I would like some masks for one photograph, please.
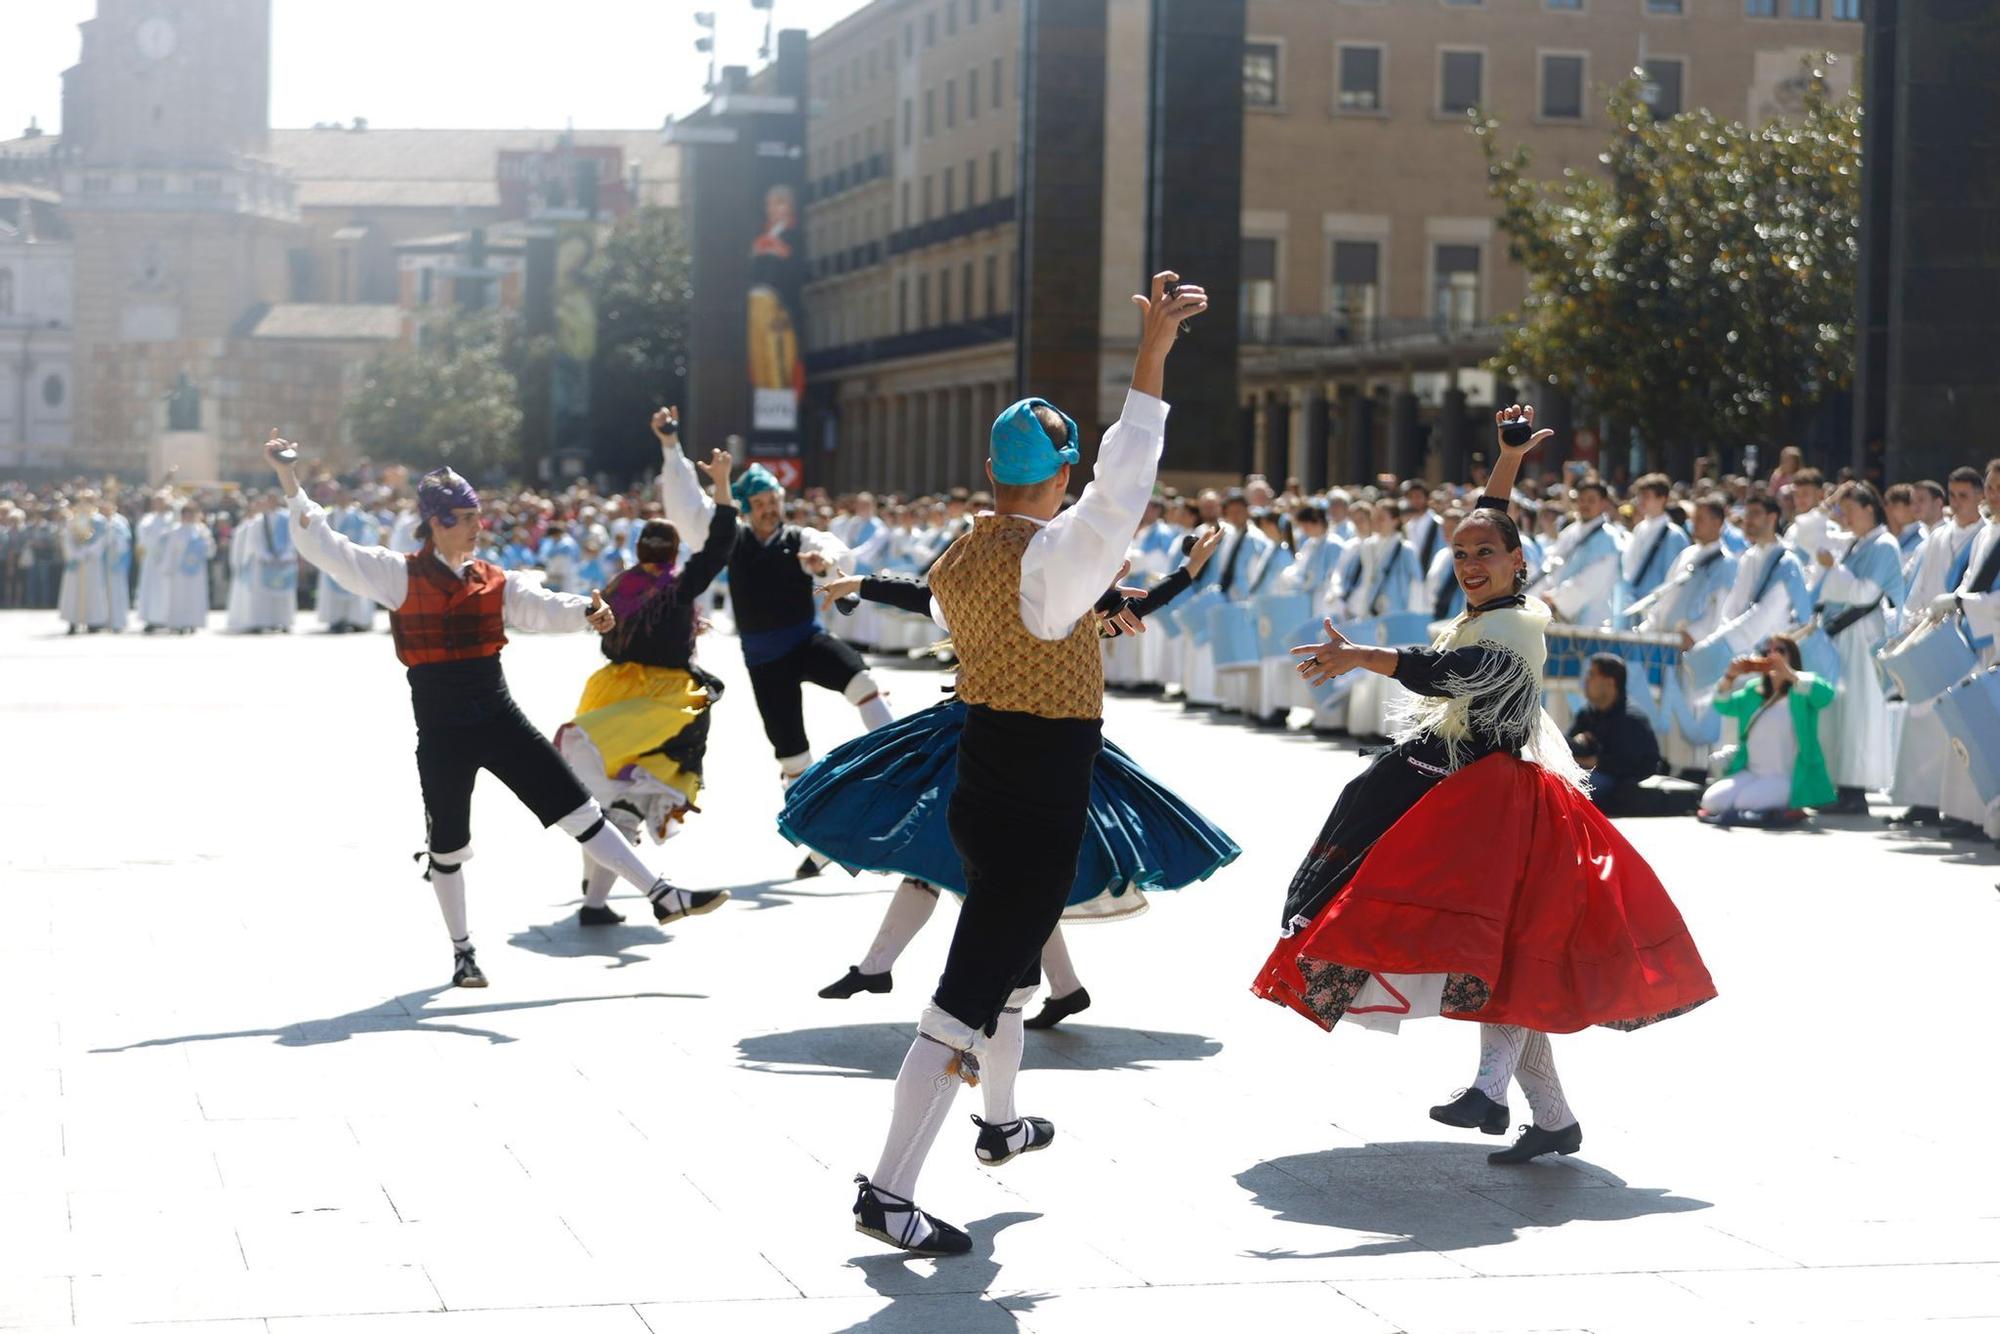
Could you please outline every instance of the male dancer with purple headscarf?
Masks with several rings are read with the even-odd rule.
[[[324,510],[303,493],[294,471],[295,447],[274,437],[265,448],[296,521],[298,553],[346,587],[387,607],[397,655],[407,669],[418,736],[417,759],[428,830],[428,873],[453,944],[455,986],[485,987],[468,932],[462,863],[471,856],[470,799],[478,770],[494,773],[547,826],[556,824],[578,841],[585,855],[646,892],[659,922],[710,911],[728,897],[726,891],[685,891],[654,875],[615,830],[543,733],[524,716],[510,695],[498,661],[508,630],[609,632],[615,617],[596,591],[589,598],[552,592],[533,580],[473,557],[481,516],[478,496],[466,480],[447,467],[426,474],[418,484],[419,550],[408,555],[354,544],[329,527]]]

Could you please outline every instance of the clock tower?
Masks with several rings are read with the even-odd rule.
[[[262,433],[238,420],[240,386],[252,379],[245,324],[288,294],[287,254],[300,237],[295,186],[268,161],[270,0],[98,0],[95,17],[81,23],[81,58],[64,76],[63,207],[75,236],[77,388],[75,450],[80,466],[157,471],[166,427],[165,396],[185,377],[204,400],[200,429],[222,446],[221,468]]]

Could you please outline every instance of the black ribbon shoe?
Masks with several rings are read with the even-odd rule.
[[[699,916],[715,910],[730,898],[730,890],[689,891],[670,886],[662,890],[658,890],[650,896],[656,921],[662,924],[684,917]]]
[[[859,1190],[853,1210],[856,1231],[917,1256],[942,1256],[968,1254],[972,1247],[971,1238],[965,1232],[917,1208],[912,1201],[873,1185],[862,1175],[854,1178]],[[892,1232],[887,1215],[893,1212],[899,1215]]]
[[[596,906],[585,904],[580,907],[578,915],[578,925],[587,927],[616,925],[625,921],[624,915],[606,906]]]
[[[1475,1128],[1488,1135],[1500,1135],[1506,1132],[1510,1118],[1509,1106],[1495,1101],[1476,1088],[1467,1088],[1449,1103],[1430,1107],[1429,1114],[1434,1121],[1461,1128]]]
[[[1558,1130],[1547,1130],[1532,1125],[1524,1127],[1520,1136],[1511,1147],[1489,1154],[1488,1162],[1495,1165],[1518,1165],[1525,1164],[1540,1156],[1550,1153],[1567,1156],[1579,1152],[1582,1141],[1580,1122],[1573,1122],[1568,1127]]]
[[[1092,1002],[1086,989],[1080,986],[1076,991],[1061,997],[1048,997],[1037,1015],[1023,1022],[1024,1029],[1046,1030],[1054,1028],[1063,1020],[1088,1008]]]
[[[887,971],[876,973],[864,973],[856,966],[850,966],[845,976],[818,991],[818,997],[828,999],[847,999],[863,991],[875,994],[887,994],[893,990],[892,972]]]
[[[988,1167],[1001,1165],[1024,1153],[1039,1151],[1052,1144],[1055,1132],[1052,1123],[1043,1118],[1027,1117],[1004,1123],[990,1123],[974,1114],[970,1119],[981,1129],[975,1145],[975,1156]],[[1025,1142],[1016,1147],[1012,1141],[1024,1126],[1027,1132]]]
[[[478,966],[472,949],[454,950],[454,971],[452,981],[453,987],[476,988],[484,988],[488,986],[487,978]]]
[[[822,867],[816,858],[810,852],[801,863],[794,874],[794,880],[802,880],[818,877],[822,871]]]

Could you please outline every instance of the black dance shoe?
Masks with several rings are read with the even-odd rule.
[[[797,869],[793,878],[797,880],[816,878],[822,873],[822,867],[816,858],[809,853]]]
[[[1986,836],[1984,830],[1981,826],[1970,821],[1956,818],[1948,818],[1941,821],[1937,831],[1939,837],[1951,840],[1984,840]]]
[[[854,1178],[859,1190],[853,1213],[856,1231],[917,1256],[944,1256],[970,1253],[972,1246],[971,1239],[965,1232],[919,1209],[909,1200],[873,1185],[862,1175]],[[891,1211],[900,1214],[894,1233],[890,1231],[887,1216]]]
[[[619,924],[626,920],[623,914],[619,913],[607,906],[597,906],[586,904],[580,907],[578,915],[578,925],[586,927],[609,926]]]
[[[1816,808],[1821,814],[1836,815],[1869,815],[1869,808],[1865,793],[1861,788],[1844,787],[1837,789],[1837,799],[1834,804]]]
[[[1022,1024],[1025,1029],[1045,1030],[1054,1028],[1063,1020],[1090,1007],[1091,999],[1086,988],[1080,987],[1075,991],[1063,997],[1052,996],[1046,999],[1040,1012]]]
[[[1051,1145],[1055,1133],[1052,1123],[1043,1118],[1027,1117],[1004,1123],[990,1123],[975,1115],[970,1119],[980,1128],[975,1147],[975,1156],[987,1166],[1001,1166],[1024,1153],[1039,1151]],[[1016,1147],[1011,1139],[1023,1126],[1027,1132],[1025,1142]]]
[[[478,966],[472,949],[454,950],[454,971],[452,981],[453,987],[474,988],[484,988],[488,986],[487,978]]]
[[[1893,827],[1902,827],[1939,824],[1941,814],[1936,807],[1912,805],[1901,814],[1885,818],[1885,823]]]
[[[1509,1106],[1495,1101],[1476,1088],[1466,1088],[1449,1103],[1431,1107],[1428,1114],[1434,1121],[1461,1128],[1475,1128],[1487,1135],[1500,1135],[1506,1132],[1510,1118]]]
[[[718,908],[731,897],[729,890],[690,891],[667,885],[657,886],[649,896],[657,923],[664,924],[680,918],[703,915]]]
[[[892,972],[887,971],[876,973],[864,973],[856,966],[850,966],[846,975],[818,991],[817,996],[826,999],[847,999],[861,992],[877,994],[887,994],[893,990]]]
[[[1558,1130],[1547,1130],[1532,1125],[1525,1127],[1512,1147],[1489,1154],[1488,1162],[1495,1165],[1519,1165],[1528,1163],[1540,1156],[1550,1153],[1566,1156],[1579,1152],[1582,1141],[1580,1122],[1572,1122],[1568,1127]]]

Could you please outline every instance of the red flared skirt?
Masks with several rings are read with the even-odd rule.
[[[1251,989],[1331,1030],[1372,974],[1444,974],[1442,1015],[1566,1034],[1594,1025],[1634,1029],[1684,1012],[1716,996],[1714,984],[1679,913],[1651,868],[1585,796],[1537,765],[1495,754],[1464,767],[1424,796],[1375,843],[1349,882],[1307,928],[1279,941]]]

